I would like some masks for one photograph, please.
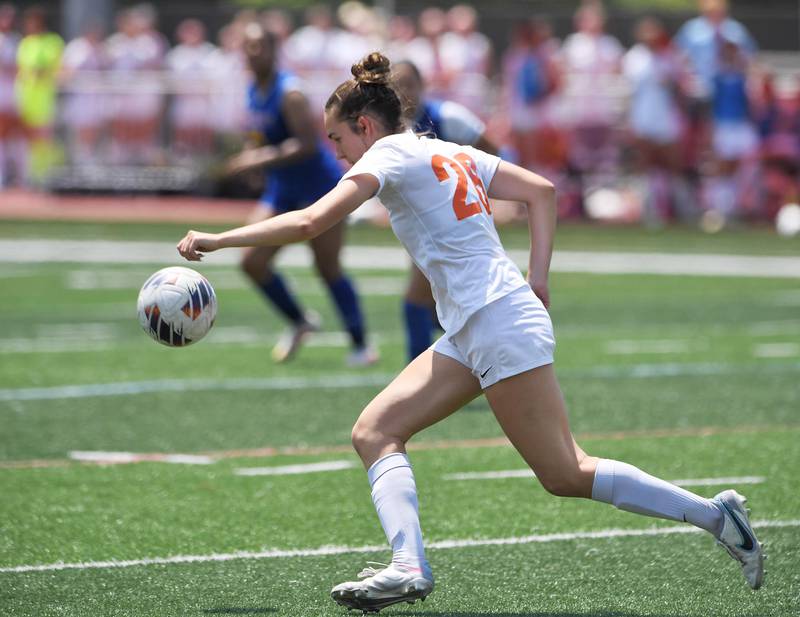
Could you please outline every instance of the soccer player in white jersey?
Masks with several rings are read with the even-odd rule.
[[[548,275],[555,225],[554,186],[543,177],[470,147],[421,137],[405,130],[402,106],[390,82],[390,63],[377,51],[352,67],[354,78],[338,87],[327,102],[324,124],[339,156],[354,164],[335,188],[310,207],[218,234],[190,231],[176,246],[189,261],[199,261],[204,253],[225,247],[270,246],[306,240],[335,225],[367,199],[377,195],[388,210],[393,230],[431,282],[445,336],[412,362],[364,408],[352,431],[353,444],[367,469],[376,511],[392,549],[392,564],[382,569],[365,568],[359,581],[338,584],[330,593],[338,604],[367,612],[428,596],[435,583],[423,546],[415,482],[405,445],[413,435],[451,414],[483,393],[507,436],[547,490],[558,496],[592,498],[635,513],[689,523],[712,533],[741,566],[747,583],[756,590],[763,580],[763,555],[744,508],[744,497],[729,489],[708,500],[624,463],[590,456],[579,447],[569,429],[567,412],[553,367],[554,338],[547,308],[549,302]],[[492,220],[488,197],[523,202],[527,205],[532,244],[527,278],[505,254]]]
[[[393,64],[393,84],[408,108],[407,113],[412,117],[413,129],[416,133],[463,145],[470,145],[490,154],[496,154],[499,148],[487,137],[485,124],[464,106],[452,101],[435,99],[425,96],[425,85],[421,72],[411,61],[402,60]],[[423,352],[431,345],[435,326],[435,304],[428,279],[413,263],[403,301],[403,312],[408,358],[412,360]]]

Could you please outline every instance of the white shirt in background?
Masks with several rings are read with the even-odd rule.
[[[92,79],[75,83],[79,90],[68,94],[64,103],[63,111],[65,123],[74,128],[87,127],[97,127],[104,123],[107,118],[107,106],[109,99],[108,95],[97,91],[92,91]],[[78,81],[82,72],[98,72],[108,67],[108,60],[102,45],[93,44],[83,36],[70,41],[66,46],[61,59],[61,66],[68,71],[72,80]],[[99,74],[95,73],[95,79],[100,79]]]
[[[624,50],[622,46],[615,37],[605,34],[594,36],[579,31],[570,35],[565,39],[561,49],[561,56],[567,80],[565,98],[567,120],[575,124],[594,124],[611,125],[617,120],[619,93],[615,93],[616,80]]]
[[[212,92],[212,125],[218,130],[225,133],[239,133],[246,129],[247,109],[247,89],[250,79],[244,55],[240,51],[218,48],[209,56],[209,75],[215,86]]]
[[[681,68],[678,60],[674,53],[668,52],[657,54],[646,45],[638,44],[626,53],[623,60],[623,73],[631,87],[631,95],[629,111],[629,120],[630,126],[635,135],[661,143],[674,143],[679,139],[682,125],[682,115],[675,97],[675,89],[680,83]]]
[[[212,74],[212,59],[216,48],[212,43],[204,42],[197,45],[179,45],[169,51],[166,57],[166,64],[172,78],[173,96],[171,108],[171,118],[174,126],[183,127],[211,126],[213,122],[212,105],[212,92],[214,84],[211,80]]]

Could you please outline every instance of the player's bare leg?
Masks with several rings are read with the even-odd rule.
[[[744,508],[744,498],[733,491],[725,491],[712,499],[704,498],[622,462],[588,456],[576,443],[569,429],[566,409],[552,365],[546,365],[501,381],[485,390],[485,394],[503,430],[531,468],[546,490],[558,496],[592,498],[638,514],[690,523],[711,533],[740,564],[747,583],[755,590],[763,581],[763,555]]]
[[[379,458],[395,452],[405,452],[405,444],[412,436],[444,419],[481,394],[480,384],[468,368],[452,358],[429,349],[404,368],[398,376],[365,407],[354,426],[352,436],[354,446],[367,469]]]
[[[577,445],[570,431],[566,407],[555,377],[552,365],[547,365],[505,379],[484,390],[486,397],[498,421],[511,442],[534,472],[544,488],[555,495],[591,498],[597,459],[589,456]]]
[[[424,599],[433,589],[433,577],[424,553],[418,515],[416,488],[410,464],[405,453],[405,444],[411,436],[446,417],[480,394],[479,382],[465,366],[446,356],[428,349],[415,360],[364,409],[353,430],[353,443],[368,472],[375,506],[393,553],[392,564],[382,569],[367,568],[361,572],[362,580],[343,583],[334,587],[331,593],[333,599],[345,607],[374,612],[393,604]]]

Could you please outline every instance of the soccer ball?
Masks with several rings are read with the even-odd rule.
[[[138,320],[143,330],[157,342],[173,347],[185,346],[203,338],[213,325],[217,311],[217,302],[215,292],[206,278],[194,270],[183,267],[168,267],[158,271],[149,277],[140,290],[137,303]]]

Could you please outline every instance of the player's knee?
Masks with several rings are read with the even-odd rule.
[[[245,253],[242,257],[239,263],[240,268],[248,278],[257,283],[260,283],[265,280],[269,272],[269,268],[264,264],[262,260],[258,259],[251,253]]]
[[[390,433],[376,426],[363,422],[357,421],[352,430],[351,435],[351,441],[354,448],[362,459],[373,459],[392,445],[402,445],[405,441],[394,436]]]
[[[239,267],[248,277],[252,278],[252,273],[254,265],[251,256],[247,253],[243,253],[239,261]]]
[[[553,495],[561,497],[583,497],[585,492],[583,479],[580,473],[570,473],[558,471],[560,472],[551,472],[544,474],[537,474],[537,477],[545,490]]]
[[[354,448],[359,455],[363,455],[372,450],[380,447],[384,439],[382,433],[373,427],[361,422],[356,422],[351,432],[351,441]]]

